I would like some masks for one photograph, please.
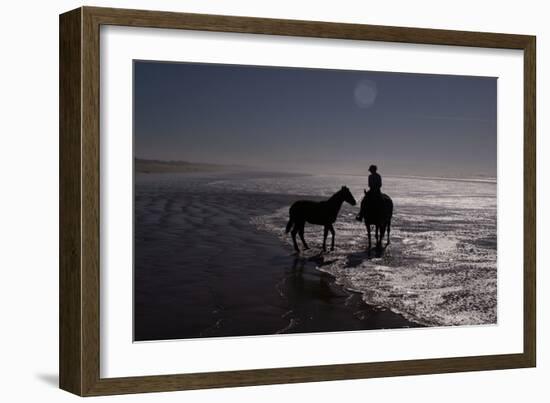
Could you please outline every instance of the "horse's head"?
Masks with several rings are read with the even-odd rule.
[[[340,191],[342,195],[344,201],[345,201],[353,206],[356,205],[356,201],[352,194],[347,186],[342,186],[341,190]]]
[[[361,202],[361,205],[362,207],[364,203],[365,205],[367,198],[367,194],[368,194],[365,188],[364,190],[364,195]]]
[[[367,192],[365,188],[364,190],[364,195],[361,201],[360,208],[360,214],[362,214],[365,212],[364,208],[365,210],[367,199]]]

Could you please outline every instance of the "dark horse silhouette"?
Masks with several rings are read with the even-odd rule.
[[[346,186],[342,186],[342,188],[327,200],[318,202],[305,200],[296,201],[289,209],[289,220],[286,226],[286,233],[291,232],[295,251],[300,252],[296,240],[296,234],[298,233],[305,249],[309,249],[304,237],[304,228],[306,222],[313,224],[324,226],[323,251],[326,251],[326,241],[329,230],[332,236],[331,250],[334,250],[335,232],[332,224],[336,221],[341,205],[345,201],[352,205],[356,204],[354,197]]]
[[[393,213],[393,203],[390,197],[383,193],[370,195],[365,189],[364,192],[364,196],[361,202],[360,212],[357,219],[365,222],[368,234],[368,248],[371,249],[371,225],[375,225],[375,239],[377,248],[381,248],[381,244],[385,234],[386,229],[387,231],[387,242],[386,247],[390,242],[390,237],[391,221]],[[369,200],[369,198],[374,198],[376,197],[381,198],[378,200]]]

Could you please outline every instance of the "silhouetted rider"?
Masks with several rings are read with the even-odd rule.
[[[377,211],[381,206],[381,194],[382,180],[381,176],[377,172],[377,165],[370,165],[369,169],[368,169],[371,174],[369,175],[368,180],[369,191],[365,194],[367,204],[367,208],[371,211]],[[363,219],[362,210],[356,217],[356,220],[360,221]]]
[[[375,194],[379,195],[381,191],[380,190],[382,186],[382,180],[381,176],[377,173],[377,166],[372,164],[369,168],[369,172],[371,172],[371,173],[368,178],[369,193]]]

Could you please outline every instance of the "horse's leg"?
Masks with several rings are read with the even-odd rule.
[[[309,248],[304,238],[304,231],[305,223],[303,223],[300,227],[298,231],[299,235],[305,250],[309,249]]]
[[[334,251],[335,241],[335,231],[332,225],[332,223],[329,227],[329,231],[331,232],[332,238],[331,247],[331,251]]]
[[[382,246],[382,241],[383,241],[386,229],[386,224],[382,224],[380,227],[380,235],[379,248],[383,247]]]
[[[387,227],[387,244],[386,246],[390,244],[390,236],[391,222],[391,218],[388,222]]]
[[[298,231],[298,225],[295,223],[293,228],[291,232],[294,248],[296,252],[298,252],[300,251],[298,245],[296,241],[296,235]]]
[[[323,251],[326,251],[326,241],[329,229],[328,226],[325,225],[324,228],[323,245]]]
[[[375,243],[377,249],[379,246],[379,224],[376,224],[375,227]]]
[[[366,224],[367,231],[368,235],[368,248],[370,251],[371,245],[371,231],[370,224]]]

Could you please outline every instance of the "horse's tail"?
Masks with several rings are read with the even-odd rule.
[[[292,219],[293,218],[289,218],[288,222],[286,226],[285,233],[289,233],[291,229],[294,222]]]
[[[389,246],[390,242],[391,222],[393,215],[393,202],[389,196],[388,197],[388,207],[387,226],[387,243]]]

